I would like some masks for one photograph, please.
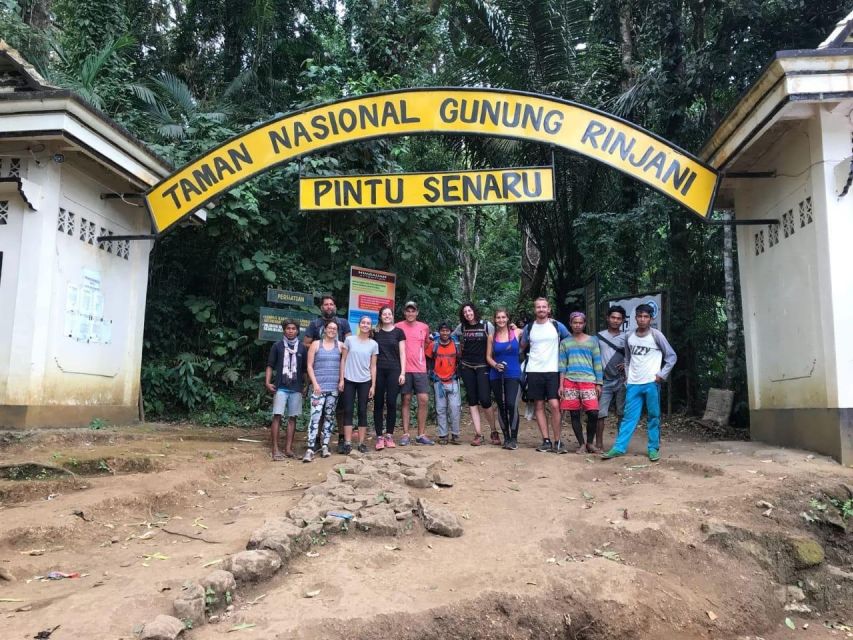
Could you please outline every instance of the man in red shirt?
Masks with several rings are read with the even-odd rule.
[[[410,410],[412,395],[416,394],[418,403],[417,414],[418,425],[416,443],[423,445],[434,445],[433,441],[427,437],[425,433],[429,394],[429,380],[427,370],[425,352],[430,340],[430,331],[428,325],[417,320],[418,314],[418,305],[413,301],[408,301],[404,307],[405,320],[395,324],[406,334],[406,371],[405,382],[401,389],[402,397],[402,407],[401,405],[403,435],[399,443],[403,447],[410,443]]]
[[[431,341],[430,346],[427,350],[427,356],[434,360],[432,375],[435,392],[435,400],[438,428],[438,443],[444,445],[449,444],[460,445],[460,421],[461,399],[459,384],[457,377],[459,350],[458,344],[451,337],[451,328],[448,322],[443,322],[438,327],[439,337],[438,341]]]

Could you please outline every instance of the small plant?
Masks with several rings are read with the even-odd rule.
[[[107,425],[106,420],[99,418],[93,418],[88,425],[89,429],[94,430],[100,430],[104,429]]]
[[[185,630],[191,630],[193,627],[193,623],[191,619],[187,618],[182,620],[181,621]]]
[[[112,473],[113,471],[109,465],[104,459],[99,459],[97,466],[98,470],[108,473]]]
[[[210,611],[219,603],[219,599],[214,590],[209,586],[205,589],[205,610]],[[230,596],[226,591],[226,600],[230,602]]]
[[[232,595],[230,591],[226,591],[225,593],[225,597],[226,605],[231,605],[233,600]]]

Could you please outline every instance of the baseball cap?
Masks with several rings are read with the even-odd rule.
[[[416,302],[410,300],[405,303],[404,308],[404,309],[413,308],[418,311],[418,306]]]

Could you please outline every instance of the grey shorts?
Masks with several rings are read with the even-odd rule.
[[[274,416],[279,415],[289,417],[293,417],[301,415],[302,411],[302,401],[303,399],[301,391],[295,391],[282,389],[278,389],[275,394],[273,402],[273,408],[272,412]]]
[[[428,394],[430,389],[429,375],[425,373],[406,373],[405,378],[405,382],[401,388],[401,394]]]

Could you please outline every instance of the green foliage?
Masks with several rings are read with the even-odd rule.
[[[99,418],[93,418],[88,425],[89,429],[94,430],[101,430],[105,428],[108,424],[106,420]]]

